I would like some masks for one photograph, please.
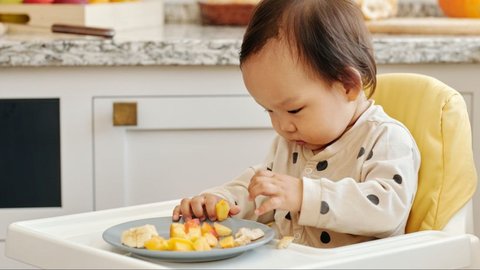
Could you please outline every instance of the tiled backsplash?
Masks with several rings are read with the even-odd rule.
[[[196,0],[165,0],[165,23],[200,23],[200,14],[197,2]],[[398,17],[420,17],[443,16],[443,14],[437,4],[437,0],[398,0],[399,4]]]

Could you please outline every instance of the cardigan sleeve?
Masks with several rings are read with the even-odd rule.
[[[263,223],[267,223],[273,220],[273,211],[264,214],[258,217],[254,212],[255,209],[265,201],[268,198],[264,196],[258,196],[252,202],[248,198],[248,188],[251,179],[257,171],[271,169],[270,165],[275,155],[279,139],[277,136],[273,142],[266,159],[264,163],[249,167],[241,174],[233,180],[222,185],[205,190],[201,193],[208,193],[213,194],[228,200],[231,204],[235,204],[239,206],[241,210],[235,217],[252,220],[255,220]]]

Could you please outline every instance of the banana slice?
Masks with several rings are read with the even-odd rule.
[[[240,246],[248,244],[252,241],[254,241],[264,236],[266,234],[259,228],[251,229],[243,227],[239,229],[235,235],[235,237],[234,242],[235,246]]]
[[[360,7],[365,19],[370,20],[375,20],[388,18],[393,17],[397,14],[398,8],[398,0],[354,0]]]
[[[144,247],[144,243],[148,240],[154,236],[158,236],[158,233],[154,225],[146,224],[146,225],[138,227],[131,228],[127,230],[122,232],[121,240],[122,244],[129,246],[129,247],[142,248]]]
[[[234,244],[236,247],[246,245],[250,243],[251,243],[251,241],[249,237],[245,235],[242,235],[234,239]]]
[[[238,231],[235,235],[236,238],[240,238],[240,237],[244,236],[248,237],[251,241],[254,241],[264,236],[264,232],[259,228],[251,229],[243,227],[238,230]]]
[[[290,236],[284,236],[277,244],[277,249],[284,249],[288,247],[292,242],[294,239],[294,237]]]

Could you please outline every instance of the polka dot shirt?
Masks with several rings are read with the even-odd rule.
[[[364,112],[351,129],[335,142],[317,154],[280,137],[276,138],[265,163],[248,169],[236,179],[220,187],[213,188],[205,191],[219,195],[240,206],[242,210],[237,217],[257,220],[261,222],[274,221],[273,226],[279,236],[294,236],[296,243],[323,248],[336,247],[375,239],[404,234],[405,226],[417,187],[417,176],[420,163],[420,155],[414,140],[406,127],[386,114],[381,106],[373,104]],[[267,169],[272,171],[297,177],[303,180],[303,198],[301,210],[295,213],[280,210],[276,210],[258,217],[253,212],[257,205],[261,204],[265,197],[259,195],[254,202],[248,201],[248,183],[256,170]]]

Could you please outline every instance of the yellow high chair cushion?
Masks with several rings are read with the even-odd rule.
[[[421,163],[418,181],[418,189],[408,221],[406,229],[406,233],[424,230],[441,230],[447,224],[451,217],[469,201],[475,192],[477,181],[477,177],[473,157],[471,137],[471,128],[465,102],[462,96],[455,90],[438,80],[428,76],[418,74],[396,73],[378,75],[377,88],[372,98],[392,117],[400,121],[409,129],[416,141],[421,155]]]

